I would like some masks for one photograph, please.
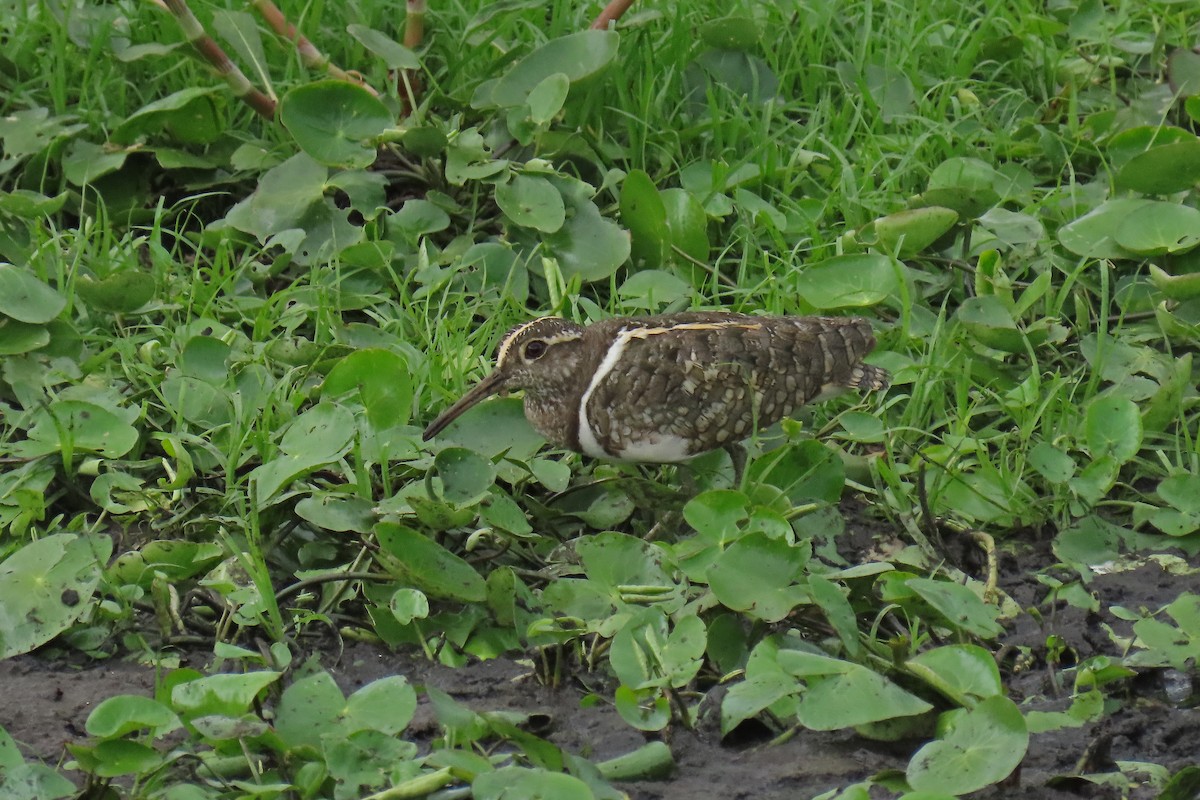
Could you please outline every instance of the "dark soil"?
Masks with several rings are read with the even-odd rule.
[[[869,741],[847,731],[830,733],[802,732],[782,744],[767,746],[768,735],[744,737],[740,745],[723,744],[710,724],[695,732],[675,731],[667,738],[678,766],[671,780],[620,785],[635,800],[699,798],[773,800],[805,798],[859,781],[886,770],[903,770],[918,742],[887,744]],[[1054,560],[1045,544],[1001,558],[1001,584],[1023,608],[1040,608],[1041,615],[1022,614],[1001,644],[1023,659],[1005,659],[1002,669],[1012,697],[1027,708],[1062,710],[1068,705],[1071,686],[1060,670],[1095,654],[1122,655],[1106,628],[1127,636],[1130,627],[1105,611],[1112,605],[1158,609],[1183,592],[1197,590],[1195,576],[1174,576],[1153,565],[1096,578],[1089,588],[1099,596],[1102,610],[1095,614],[1063,604],[1042,605],[1048,591],[1034,576]],[[1116,762],[1151,762],[1173,772],[1200,764],[1200,709],[1168,705],[1156,671],[1150,671],[1115,696],[1121,705],[1097,723],[1036,735],[1021,769],[1010,785],[981,792],[979,797],[1066,798],[1120,798],[1122,793],[1072,777],[1081,773],[1117,772]],[[542,715],[546,727],[536,731],[566,750],[599,761],[632,751],[647,740],[606,706],[580,707],[581,689],[575,686],[551,690],[526,675],[527,667],[503,658],[454,670],[429,663],[416,654],[397,654],[355,643],[339,653],[336,647],[320,648],[321,660],[348,693],[378,678],[401,673],[413,684],[435,686],[476,710],[513,710]],[[152,694],[155,679],[154,670],[118,660],[75,667],[31,655],[0,662],[0,721],[27,754],[53,764],[67,759],[64,743],[86,739],[83,723],[100,700],[121,693]],[[409,730],[409,737],[426,742],[439,733],[431,708],[424,700]],[[1047,660],[1047,638],[1056,633],[1068,647],[1054,664]],[[848,530],[844,546],[867,545],[865,528]],[[1156,797],[1154,789],[1138,788],[1127,796],[1134,798]],[[198,654],[184,660],[201,668],[209,656]]]

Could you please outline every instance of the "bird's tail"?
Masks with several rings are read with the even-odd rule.
[[[865,364],[858,364],[853,368],[850,380],[848,384],[851,388],[855,388],[864,391],[886,390],[891,384],[891,376],[889,372],[879,367]]]

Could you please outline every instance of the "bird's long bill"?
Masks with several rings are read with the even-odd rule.
[[[423,432],[423,440],[427,441],[440,433],[453,421],[470,408],[487,397],[500,392],[504,389],[505,376],[500,371],[494,371],[479,383],[460,399],[435,419]]]

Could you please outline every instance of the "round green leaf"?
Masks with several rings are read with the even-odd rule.
[[[304,152],[325,165],[364,168],[372,164],[376,157],[375,138],[394,124],[393,116],[382,102],[364,87],[340,80],[327,80],[298,86],[287,93],[281,104],[280,118]]]
[[[320,748],[322,735],[333,730],[339,716],[347,706],[344,695],[331,676],[324,670],[295,681],[284,689],[276,710],[275,731],[290,748],[305,745]]]
[[[25,545],[0,563],[0,660],[29,651],[46,643],[65,630],[90,608],[90,599],[99,581],[102,567],[111,553],[113,543],[107,536],[96,534],[80,537],[73,534],[53,534]]]
[[[999,609],[984,602],[971,588],[953,582],[922,578],[913,578],[906,582],[907,587],[915,592],[939,613],[951,626],[980,637],[994,637],[1004,632],[997,620]]]
[[[151,746],[127,740],[112,740],[99,743],[90,754],[97,762],[95,773],[98,777],[109,778],[131,774],[137,774],[151,771],[162,763],[164,756]]]
[[[557,232],[547,235],[544,241],[548,249],[557,259],[564,278],[568,280],[577,275],[586,283],[607,279],[629,258],[631,246],[629,234],[611,221],[603,217],[594,203],[589,201],[577,206],[574,214]]]
[[[426,619],[429,614],[429,606],[427,597],[421,592],[415,589],[407,588],[401,588],[394,593],[389,602],[389,609],[398,622],[403,625],[407,625],[415,619]],[[498,573],[493,571],[493,575]]]
[[[758,532],[741,537],[717,557],[708,571],[708,580],[713,593],[724,606],[735,611],[745,611],[760,619],[770,622],[781,620],[799,603],[807,599],[807,592],[794,585],[808,559],[808,550]]]
[[[1144,194],[1169,194],[1190,189],[1200,180],[1200,140],[1194,137],[1188,140],[1154,147],[1133,157],[1116,173],[1115,182],[1119,189],[1135,191]]]
[[[474,505],[487,495],[495,479],[496,475],[493,465],[474,451],[464,447],[445,447],[435,457],[434,467],[442,481],[442,492],[444,500],[459,505]]]
[[[1187,206],[1166,202],[1153,202],[1129,213],[1118,225],[1115,232],[1115,240],[1118,245],[1132,252],[1145,255],[1159,255],[1184,252],[1200,245],[1200,210]]]
[[[405,357],[389,350],[369,348],[348,354],[334,366],[322,385],[322,396],[334,398],[357,392],[372,427],[378,431],[407,423],[411,417],[414,392],[412,384],[412,370]]]
[[[1115,395],[1098,396],[1088,404],[1085,422],[1087,446],[1094,460],[1111,454],[1119,463],[1125,463],[1135,456],[1140,449],[1143,434],[1141,418],[1136,404],[1126,398]]]
[[[404,676],[397,675],[380,678],[355,691],[348,699],[343,714],[343,723],[346,734],[362,730],[374,730],[392,736],[403,731],[411,721],[417,705],[416,692]]]
[[[1003,780],[1022,762],[1028,747],[1029,735],[1022,714],[1012,701],[1002,696],[995,696],[982,701],[971,710],[961,713],[946,736],[921,748],[909,763],[906,774],[910,786],[917,791],[940,792],[957,796],[978,790]]]
[[[302,414],[289,426],[280,443],[280,448],[284,453],[315,461],[331,461],[341,456],[350,446],[356,428],[352,413],[343,406],[323,401]]]
[[[956,310],[956,317],[975,339],[986,346],[1012,353],[1025,353],[1025,340],[1008,309],[999,298],[993,295],[982,295],[968,298]]]
[[[612,31],[586,30],[549,41],[533,51],[519,61],[494,84],[492,91],[492,102],[503,107],[518,106],[526,103],[532,91],[546,78],[557,73],[562,73],[573,83],[594,74],[608,65],[616,57],[619,35]]]
[[[892,258],[879,254],[836,256],[805,267],[796,280],[796,290],[806,302],[819,309],[828,309],[869,306],[879,303],[892,296],[898,291],[897,271]]]
[[[1121,198],[1104,202],[1085,215],[1058,230],[1058,241],[1069,251],[1081,257],[1115,259],[1136,257],[1130,251],[1116,243],[1115,232],[1120,224],[1133,211],[1154,204],[1151,200]]]
[[[66,300],[58,292],[34,276],[28,271],[7,263],[0,263],[0,314],[21,322],[33,324],[43,324],[55,319],[65,306]]]
[[[509,181],[496,187],[495,200],[506,216],[516,224],[537,229],[546,233],[552,233],[562,228],[565,218],[565,206],[561,193],[546,178],[534,175],[514,174]]]

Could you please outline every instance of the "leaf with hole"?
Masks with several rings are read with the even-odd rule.
[[[112,551],[112,541],[107,536],[92,533],[85,537],[65,533],[49,535],[21,547],[0,563],[0,659],[6,659],[41,646],[69,628],[82,614],[92,608],[90,600],[100,579],[102,569]]]

